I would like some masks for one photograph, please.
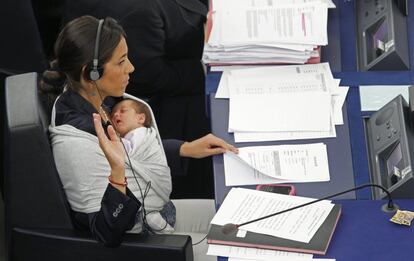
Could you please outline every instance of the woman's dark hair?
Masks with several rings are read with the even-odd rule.
[[[92,65],[92,61],[94,57],[95,43],[99,20],[91,16],[82,16],[71,21],[63,28],[58,37],[55,44],[54,49],[55,60],[51,61],[51,67],[43,73],[42,79],[40,85],[40,90],[47,93],[56,94],[61,93],[65,84],[71,89],[75,91],[79,91],[81,78],[82,68],[86,65],[89,69]],[[99,66],[103,67],[106,62],[110,59],[115,49],[118,45],[122,37],[125,37],[125,32],[114,18],[107,17],[104,21],[100,35],[98,61]],[[84,73],[83,78],[88,79]]]

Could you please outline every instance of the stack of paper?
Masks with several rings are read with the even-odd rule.
[[[235,142],[241,142],[324,138],[336,136],[335,124],[343,124],[342,107],[349,87],[339,87],[339,80],[334,79],[328,63],[322,64],[260,67],[240,69],[225,68],[222,75],[215,98],[229,98],[229,132],[234,132]]]
[[[325,254],[339,218],[341,211],[341,207],[325,200],[281,214],[242,226],[239,230],[228,234],[222,233],[222,227],[227,223],[240,224],[310,202],[315,199],[296,196],[291,196],[241,188],[232,188],[226,197],[223,203],[211,222],[212,225],[208,234],[209,254],[230,256],[236,258],[241,258],[243,253],[243,257],[248,259],[265,260],[312,260],[312,254]],[[276,250],[292,251],[290,253]],[[256,249],[248,249],[244,247],[250,247]]]
[[[205,63],[214,64],[247,64],[280,63],[303,64],[313,57],[319,57],[319,52],[315,50],[319,46],[327,44],[327,7],[335,7],[331,1],[323,0],[294,0],[290,1],[282,0],[212,0],[211,17],[212,21],[208,41],[205,47],[203,59]]]

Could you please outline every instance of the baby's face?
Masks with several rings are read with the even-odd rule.
[[[116,129],[122,137],[130,131],[134,129],[139,127],[143,127],[143,123],[145,122],[145,113],[137,113],[132,104],[135,101],[129,100],[124,100],[115,105],[112,111],[111,119],[113,124],[114,124]]]

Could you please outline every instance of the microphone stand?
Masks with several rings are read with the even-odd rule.
[[[387,194],[388,202],[387,204],[382,206],[382,210],[385,212],[395,212],[398,208],[398,206],[394,204],[392,200],[391,195],[387,189],[380,185],[368,183],[334,194],[318,199],[311,201],[307,203],[303,204],[271,214],[249,221],[240,224],[236,224],[230,223],[224,225],[222,229],[222,233],[227,234],[231,233],[236,230],[240,227],[251,223],[272,217],[281,214],[300,208],[331,198],[353,191],[368,187],[376,187],[381,189]]]

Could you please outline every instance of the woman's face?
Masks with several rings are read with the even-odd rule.
[[[129,82],[129,74],[134,71],[134,67],[131,63],[128,58],[128,49],[125,38],[122,37],[118,45],[115,49],[110,59],[104,66],[104,72],[102,77],[98,80],[96,82],[101,93],[103,97],[109,96],[113,96],[118,97],[123,95],[127,86]]]

